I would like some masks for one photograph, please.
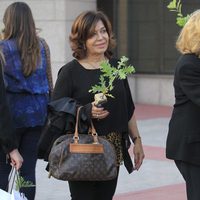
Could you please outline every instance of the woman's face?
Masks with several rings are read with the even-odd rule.
[[[95,27],[95,29],[93,35],[89,38],[87,39],[86,43],[87,55],[99,55],[104,54],[108,47],[109,41],[109,37],[106,29],[102,21],[98,21]]]

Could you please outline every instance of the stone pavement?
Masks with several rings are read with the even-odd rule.
[[[169,119],[172,108],[166,106],[138,105],[136,107],[136,116],[145,151],[145,159],[140,170],[136,171],[129,175],[123,165],[120,169],[119,179],[114,200],[186,200],[185,185],[183,179],[176,168],[173,162],[165,158],[165,145],[168,127]],[[47,178],[48,174],[45,170],[46,163],[40,160],[37,162],[37,185],[36,200],[70,200],[70,196],[67,182],[57,180],[52,178],[50,179]],[[129,152],[133,155],[131,151]]]

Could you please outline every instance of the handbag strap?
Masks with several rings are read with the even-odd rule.
[[[80,106],[79,108],[78,106],[76,118],[75,130],[73,140],[74,138],[74,143],[78,143],[79,137],[78,128],[78,124],[79,120],[80,110],[83,106]],[[92,120],[90,120],[90,124],[91,134],[93,136],[94,142],[92,143],[97,144],[99,143],[98,139],[98,135],[94,126]]]
[[[51,96],[53,89],[53,84],[52,71],[51,64],[50,55],[50,51],[48,46],[46,42],[43,38],[40,38],[40,40],[43,45],[45,49],[45,53],[47,62],[47,65],[46,72],[49,85],[49,87],[50,89],[49,88],[50,96]]]

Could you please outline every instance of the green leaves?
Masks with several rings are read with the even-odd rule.
[[[23,177],[18,174],[17,173],[16,182],[15,180],[16,185],[16,189],[15,187],[16,191],[18,191],[22,188],[33,187],[36,185],[32,185],[34,184],[30,181],[25,181]]]
[[[184,17],[177,17],[177,23],[176,21],[177,25],[179,25],[181,27],[183,27],[185,25],[189,18],[189,15],[188,15]]]
[[[96,94],[97,93],[102,93],[107,96],[114,98],[112,94],[109,93],[114,89],[113,83],[115,79],[125,79],[127,76],[128,75],[135,72],[135,68],[131,65],[128,65],[127,67],[128,58],[124,56],[123,55],[119,61],[118,60],[118,64],[117,68],[110,65],[111,64],[107,61],[102,62],[100,66],[100,69],[102,73],[100,76],[99,80],[99,84],[97,85],[92,86],[89,92]]]
[[[182,5],[181,0],[178,0],[178,3],[177,0],[172,0],[168,5],[167,7],[170,11],[175,12],[177,13],[176,22],[177,25],[181,27],[183,27],[185,25],[189,18],[189,15],[183,16],[182,11]]]
[[[176,0],[173,0],[168,4],[167,8],[171,10],[172,11],[176,11],[177,6],[176,5]]]

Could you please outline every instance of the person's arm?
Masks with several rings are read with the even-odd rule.
[[[55,100],[59,99],[63,97],[68,97],[72,98],[72,86],[73,88],[72,81],[73,81],[68,66],[64,66],[59,70],[58,75],[52,95],[51,99],[52,101]]]
[[[129,84],[127,79],[125,79],[124,82],[124,87],[125,85],[127,103],[128,117],[128,129],[129,135],[132,140],[132,141],[134,144],[133,151],[134,157],[135,169],[138,170],[142,164],[144,157],[144,152],[143,150],[141,138],[139,132],[137,125],[136,119],[134,113],[135,107],[132,98],[130,89]]]
[[[131,138],[134,144],[133,152],[134,156],[135,169],[138,170],[142,164],[144,157],[144,152],[143,150],[141,138],[139,132],[137,125],[136,119],[134,113],[128,123],[129,133],[130,138]]]
[[[6,153],[10,156],[11,162],[12,165],[16,167],[17,170],[21,167],[23,160],[17,149],[16,138],[15,133],[14,135],[14,130],[12,127],[11,118],[8,106],[6,97],[6,93],[4,84],[1,59],[0,57],[0,114],[1,112],[0,121],[0,144],[2,147],[5,153]]]
[[[23,159],[21,155],[18,150],[19,149],[15,149],[10,152],[9,153],[10,158],[11,162],[11,165],[15,167],[17,171],[18,170],[21,168],[23,161]]]
[[[184,93],[188,98],[189,99],[194,103],[199,106],[200,106],[200,70],[199,65],[189,62],[191,63],[186,63],[182,66],[181,67],[178,72],[178,75],[180,86]]]

